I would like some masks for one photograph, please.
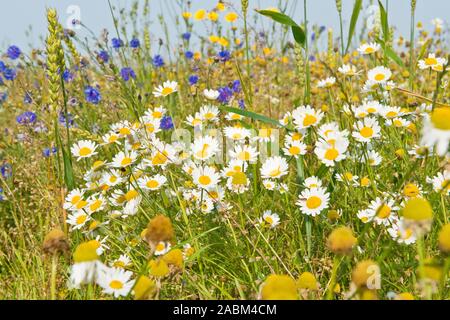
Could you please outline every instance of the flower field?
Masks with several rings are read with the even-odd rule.
[[[90,299],[187,300],[238,299],[421,300],[450,298],[450,148],[449,33],[447,20],[420,21],[415,0],[398,3],[412,17],[410,34],[398,34],[386,1],[371,1],[374,14],[369,24],[361,21],[370,1],[337,1],[333,9],[341,24],[337,30],[309,23],[307,10],[293,1],[273,1],[274,8],[256,8],[256,1],[223,1],[195,11],[189,1],[174,0],[171,15],[157,17],[151,12],[158,1],[135,1],[127,8],[109,7],[115,28],[96,35],[81,21],[73,20],[73,29],[65,29],[55,9],[47,9],[48,30],[40,46],[28,51],[13,44],[0,51],[0,167],[0,298],[78,300]],[[351,16],[343,17],[342,5],[351,6]],[[154,33],[153,24],[160,24],[162,33]],[[176,36],[167,30],[176,28]]]

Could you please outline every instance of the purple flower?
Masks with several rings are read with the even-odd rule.
[[[152,60],[153,65],[158,68],[164,66],[164,64],[165,64],[163,59],[161,55],[157,54],[159,55],[155,55]]]
[[[133,48],[138,48],[140,47],[140,43],[139,39],[133,38],[130,42],[130,47]]]
[[[16,120],[19,125],[20,124],[24,125],[36,123],[37,117],[35,113],[31,111],[27,111],[16,117]]]
[[[4,76],[6,80],[7,80],[11,81],[15,79],[17,75],[15,69],[10,68],[6,68],[3,73]]]
[[[194,54],[192,51],[186,51],[185,53],[185,57],[190,60],[191,59],[193,58]]]
[[[114,38],[110,41],[112,41],[112,45],[114,49],[118,49],[122,47],[123,47],[123,41],[121,39],[117,38]]]
[[[7,50],[7,54],[10,59],[15,60],[19,58],[22,52],[21,52],[20,48],[14,45],[11,45]]]
[[[200,78],[196,75],[190,75],[188,79],[189,83],[191,86],[197,84],[197,83],[199,79]]]
[[[5,163],[0,167],[0,171],[2,175],[5,179],[11,177],[12,175],[12,168],[11,164],[7,163]]]
[[[6,68],[6,66],[4,62],[2,61],[0,61],[0,73],[3,73]]]
[[[173,121],[171,117],[166,115],[161,120],[160,124],[160,128],[163,130],[169,130],[174,128],[174,126]]]
[[[228,61],[231,57],[231,55],[229,51],[227,50],[223,50],[218,53],[217,57],[220,61],[224,62]]]
[[[99,91],[91,86],[87,86],[85,89],[85,97],[88,103],[97,104],[101,101],[101,95]]]
[[[67,113],[67,117],[66,117],[64,112],[60,112],[59,115],[58,119],[60,124],[61,124],[65,127],[69,127],[69,128],[73,127],[75,123],[74,120],[73,115],[72,117],[71,113]]]
[[[227,86],[226,86],[218,89],[219,93],[217,100],[223,104],[228,104],[233,95],[233,91]]]
[[[191,36],[191,33],[187,32],[182,34],[182,38],[187,41],[189,41]]]
[[[234,92],[235,93],[239,93],[241,90],[241,84],[239,80],[234,80],[236,81],[233,81],[232,85],[232,89]]]
[[[74,78],[74,74],[70,72],[70,71],[66,69],[63,73],[63,74],[62,78],[63,76],[64,81],[69,82],[73,80]]]
[[[100,60],[105,63],[108,63],[109,59],[109,55],[107,51],[102,50],[102,51],[99,52],[97,56],[99,60]]]
[[[24,103],[27,104],[31,104],[32,102],[33,101],[31,96],[30,93],[26,92],[24,96]]]
[[[122,68],[121,72],[121,76],[124,81],[126,82],[130,80],[130,78],[136,79],[136,75],[133,69],[129,67],[124,67],[126,68]]]

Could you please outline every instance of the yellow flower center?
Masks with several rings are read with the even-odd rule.
[[[123,287],[123,283],[121,281],[117,280],[112,280],[114,281],[111,281],[109,285],[110,287],[110,288],[118,290],[118,289],[122,289]]]
[[[79,200],[81,201],[77,202],[76,207],[77,209],[81,209],[85,207],[87,205],[87,201],[83,200]]]
[[[167,160],[167,152],[165,151],[162,152],[164,153],[159,152],[153,157],[152,162],[153,165],[160,165],[164,164]]]
[[[432,58],[430,57],[425,59],[425,64],[428,66],[432,66],[438,64],[438,62],[436,58]]]
[[[164,96],[166,96],[172,93],[173,91],[174,90],[170,87],[165,87],[164,89],[163,87],[162,94]]]
[[[411,197],[415,197],[419,195],[420,191],[418,187],[414,184],[410,184],[412,183],[405,185],[403,192],[405,196]]]
[[[233,139],[239,139],[243,136],[239,133],[234,133],[232,136]]]
[[[81,225],[82,224],[86,221],[87,217],[87,215],[81,215],[77,217],[76,220],[77,225]]]
[[[395,111],[388,111],[390,112],[386,113],[386,117],[391,118],[397,116],[398,113]]]
[[[249,161],[251,157],[250,153],[247,151],[243,151],[241,152],[240,152],[238,156],[239,160],[245,161]]]
[[[165,247],[164,243],[161,242],[160,244],[159,242],[155,248],[156,251],[161,251],[165,249]]]
[[[383,81],[385,79],[385,75],[383,73],[379,73],[375,75],[374,79],[377,81]]]
[[[316,123],[317,119],[314,115],[308,115],[310,114],[306,115],[303,121],[303,126],[308,126],[312,125]]]
[[[377,209],[377,213],[376,213],[378,218],[384,219],[389,217],[391,213],[391,208],[385,204],[383,204]]]
[[[87,147],[82,147],[79,151],[79,155],[82,156],[87,156],[91,154],[92,153],[92,149],[91,149]]]
[[[293,155],[298,155],[301,151],[301,149],[297,146],[291,146],[289,149],[289,153]]]
[[[270,172],[269,174],[271,177],[275,177],[281,174],[280,168],[279,167],[275,169]]]
[[[370,138],[373,134],[374,133],[372,128],[366,126],[361,129],[360,128],[360,133],[362,137],[366,138]]]
[[[154,111],[152,114],[153,117],[156,118],[160,118],[162,117],[162,113],[158,111]]]
[[[436,108],[431,115],[431,121],[436,128],[442,130],[450,130],[450,107],[439,107],[441,108]]]
[[[201,150],[196,153],[197,157],[200,158],[204,158],[208,156],[208,150],[209,146],[208,144],[204,144]]]
[[[132,163],[132,159],[129,157],[124,157],[121,162],[121,166],[125,167],[126,166],[130,165]]]
[[[306,202],[306,206],[310,209],[315,209],[319,207],[322,203],[322,199],[316,196],[312,196],[308,198]]]
[[[149,180],[146,184],[147,187],[153,189],[158,187],[159,185],[158,181],[154,180]]]
[[[337,149],[333,148],[329,149],[325,152],[325,159],[332,161],[336,159],[339,155],[339,153]]]
[[[90,204],[89,208],[91,211],[95,211],[97,210],[101,207],[102,203],[103,202],[99,199],[95,200],[92,204]]]
[[[125,199],[128,201],[129,201],[137,197],[138,196],[138,192],[134,189],[132,189],[128,191],[125,195]]]
[[[125,127],[124,127],[120,129],[119,132],[120,135],[127,135],[131,134],[131,132],[129,128]]]
[[[205,175],[203,175],[199,177],[199,180],[200,184],[205,185],[209,185],[211,182],[212,181],[211,178]]]
[[[264,218],[265,222],[266,222],[271,225],[273,224],[273,220],[271,216],[267,216]]]
[[[71,204],[75,205],[76,204],[81,200],[81,196],[79,195],[74,195],[76,196],[72,197],[71,202]]]
[[[366,47],[365,52],[367,54],[373,53],[374,52],[374,48],[370,47]]]
[[[108,142],[110,143],[114,143],[113,142],[117,141],[118,137],[117,135],[112,135],[108,138]]]

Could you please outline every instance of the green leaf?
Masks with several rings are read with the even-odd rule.
[[[280,127],[284,127],[277,120],[269,118],[269,117],[253,112],[232,107],[224,106],[220,106],[219,108],[225,111],[234,113],[259,121],[276,126]]]
[[[380,44],[382,47],[386,55],[401,67],[405,67],[404,63],[402,60],[390,47],[386,46],[384,42],[380,39],[376,39],[376,42]]]
[[[355,1],[351,18],[348,35],[348,39],[347,46],[345,52],[347,53],[349,48],[351,44],[352,37],[353,37],[356,25],[362,6],[362,0],[355,0]]]
[[[66,185],[69,190],[72,190],[75,186],[74,176],[73,173],[73,169],[70,157],[62,143],[61,137],[60,135],[58,125],[56,120],[55,122],[55,134],[57,142],[59,148],[62,152],[64,167],[64,180]]]
[[[273,20],[284,25],[291,27],[291,28],[295,41],[303,47],[305,46],[306,36],[304,31],[293,19],[286,15],[280,12],[276,12],[271,10],[255,10],[260,14],[269,17]]]
[[[381,22],[383,33],[384,38],[384,42],[387,43],[389,40],[389,29],[387,12],[386,11],[380,0],[378,0],[380,10]]]
[[[432,41],[432,39],[428,39],[422,47],[420,52],[417,58],[417,61],[422,59],[424,56],[428,48]]]
[[[315,175],[316,176],[319,178],[323,178],[328,171],[329,169],[325,164],[321,164],[321,165]]]

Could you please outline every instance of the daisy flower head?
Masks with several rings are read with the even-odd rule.
[[[329,195],[324,188],[317,187],[319,188],[305,189],[299,196],[299,200],[295,203],[299,206],[302,213],[311,216],[316,216],[320,214],[323,210],[328,208],[329,199]]]
[[[376,52],[380,50],[381,48],[382,47],[378,44],[374,42],[371,43],[363,44],[356,50],[361,54],[364,55],[368,55]]]
[[[367,117],[362,120],[363,121],[358,121],[353,127],[355,131],[351,134],[357,141],[365,143],[369,142],[373,139],[379,138],[381,129],[376,119],[371,117]]]
[[[110,266],[116,268],[120,268],[124,269],[130,266],[131,264],[131,260],[129,256],[125,254],[121,254],[119,257],[110,263]]]
[[[267,226],[272,229],[276,227],[280,222],[280,219],[278,214],[274,213],[273,214],[271,210],[266,210],[258,221],[261,226]]]
[[[447,62],[448,61],[444,58],[435,57],[437,56],[433,53],[430,53],[427,58],[419,60],[418,65],[418,67],[422,70],[424,70],[430,68],[436,71],[442,71],[443,67]]]
[[[83,199],[84,191],[83,191],[79,189],[74,189],[66,196],[64,205],[63,206],[64,209],[76,209],[74,210],[82,209],[76,207],[79,202],[84,200]],[[85,202],[83,206],[87,204]]]
[[[251,137],[251,133],[248,129],[238,126],[234,126],[230,127],[225,127],[224,129],[224,133],[226,137],[227,138],[236,141],[241,141]]]
[[[159,241],[155,246],[154,251],[154,255],[158,256],[163,255],[170,251],[171,247],[171,246],[170,242]]]
[[[368,75],[368,79],[373,82],[379,84],[385,83],[386,82],[391,78],[392,74],[391,70],[383,66],[379,66],[369,70]]]
[[[220,121],[219,120],[218,115],[219,117],[219,110],[217,107],[209,105],[206,105],[202,106],[199,112],[200,112],[200,118],[205,121],[216,122]]]
[[[236,160],[238,160],[244,162],[254,163],[258,160],[257,159],[259,153],[256,148],[248,145],[236,145],[234,149],[230,151],[230,157]]]
[[[138,183],[140,187],[144,190],[149,190],[151,191],[158,190],[167,182],[167,178],[164,176],[160,174],[156,174],[156,175],[149,177],[143,177],[138,180]]]
[[[287,174],[288,172],[288,165],[287,161],[283,158],[279,156],[274,156],[267,159],[266,160],[263,164],[261,168],[261,174],[262,178],[269,179],[278,179]]]
[[[97,281],[99,285],[103,289],[103,293],[107,294],[111,294],[117,298],[121,296],[127,296],[130,292],[134,284],[134,280],[130,280],[133,274],[131,271],[127,271],[121,268],[112,268],[106,267],[100,273]]]
[[[427,114],[424,118],[424,126],[422,132],[421,145],[432,146],[436,146],[436,152],[439,156],[443,156],[448,153],[449,149],[450,137],[450,107],[436,107],[429,117]]]
[[[212,89],[204,89],[203,94],[204,95],[206,99],[211,100],[217,100],[218,96],[219,98],[220,93],[219,91]]]
[[[97,249],[93,243],[88,241],[82,243],[77,246],[73,254],[73,259],[74,263],[71,267],[69,282],[69,288],[79,288],[83,284],[88,284],[98,280],[100,273],[107,267],[101,263],[98,259]]]
[[[195,139],[192,147],[192,151],[194,159],[202,161],[206,161],[212,157],[217,153],[219,149],[219,145],[217,139],[207,135],[208,136],[199,137]]]
[[[383,200],[378,197],[371,202],[368,209],[368,213],[372,216],[374,221],[379,225],[383,225],[388,226],[398,220],[398,218],[395,212],[399,210],[399,207],[395,205],[394,200],[389,198]]]
[[[380,154],[376,151],[372,150],[369,150],[367,156],[367,161],[370,166],[377,166],[382,162],[382,158]],[[364,157],[363,158],[365,161]]]
[[[407,244],[407,245],[415,243],[416,240],[416,236],[412,229],[407,227],[404,222],[402,218],[400,218],[400,220],[395,223],[392,224],[387,230],[390,236],[399,243]]]
[[[320,188],[322,187],[322,182],[319,178],[315,176],[312,176],[305,179],[304,182],[305,187],[309,189]]]
[[[336,163],[341,161],[346,158],[346,153],[349,144],[347,139],[343,138],[333,143],[329,143],[323,140],[317,141],[316,146],[314,152],[319,159],[320,159],[322,163],[329,167],[333,167]]]
[[[175,81],[165,81],[162,85],[157,86],[153,92],[153,95],[156,97],[165,97],[175,92],[177,92],[178,88],[178,83]]]
[[[342,74],[346,76],[354,76],[358,74],[358,72],[355,66],[353,65],[347,64],[345,64],[338,68],[338,71]]]
[[[71,148],[71,151],[74,156],[78,158],[77,161],[79,161],[84,158],[88,158],[96,154],[97,154],[96,149],[98,146],[95,142],[88,140],[81,140],[73,145]]]
[[[136,161],[138,154],[134,151],[129,152],[125,153],[126,152],[121,151],[113,157],[112,161],[111,166],[117,168],[125,168],[131,165]]]
[[[450,170],[445,170],[442,172],[440,172],[435,176],[431,178],[427,178],[427,182],[431,184],[432,184],[433,190],[436,192],[441,193],[441,192],[445,195],[450,195]]]
[[[312,126],[315,126],[322,120],[323,116],[323,112],[315,110],[311,106],[307,105],[308,106],[301,106],[295,109],[292,113],[292,118],[293,116],[295,126],[297,130],[301,130]]]
[[[318,81],[317,87],[320,88],[328,88],[332,87],[335,83],[336,82],[336,78],[334,77],[328,77],[328,78]]]
[[[218,183],[220,181],[220,177],[219,173],[217,173],[214,167],[208,166],[204,166],[206,167],[199,167],[195,168],[192,172],[192,176],[195,186],[196,184],[199,188],[208,189],[214,188]]]
[[[82,229],[91,218],[89,214],[82,210],[79,210],[75,212],[68,215],[68,217],[66,221],[70,226],[71,224],[71,230],[77,230]]]
[[[289,143],[285,142],[285,146],[284,146],[283,150],[286,156],[291,156],[297,159],[300,155],[305,155],[307,152],[307,145],[300,141],[295,141],[291,143]]]
[[[262,182],[265,189],[269,190],[270,191],[274,190],[277,185],[277,184],[274,180],[270,179],[264,179]]]

